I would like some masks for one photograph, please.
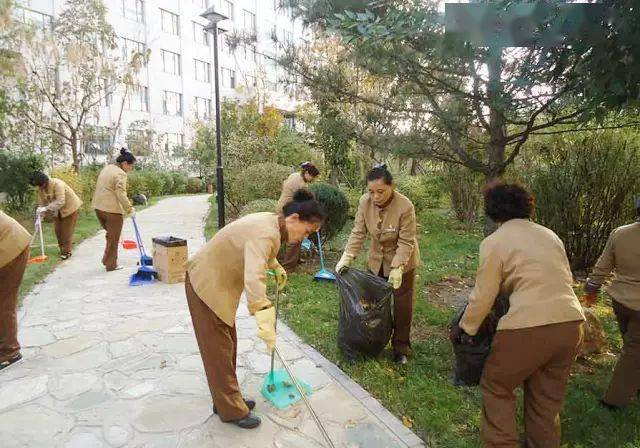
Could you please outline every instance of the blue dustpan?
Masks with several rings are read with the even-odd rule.
[[[312,245],[311,241],[307,238],[306,238],[302,241],[301,245],[302,249],[307,250],[307,251],[311,249]]]
[[[325,267],[324,257],[323,255],[321,239],[319,232],[317,232],[318,244],[319,255],[320,255],[321,268],[314,276],[314,280],[323,281],[327,281],[336,282],[336,276]]]
[[[265,379],[261,391],[263,395],[271,404],[278,409],[284,409],[300,401],[302,397],[288,373],[284,370],[276,370],[269,373]],[[303,390],[306,396],[310,396],[313,391],[311,387],[302,381],[298,380],[298,384]]]

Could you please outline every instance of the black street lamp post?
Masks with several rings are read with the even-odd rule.
[[[219,86],[218,42],[219,31],[224,31],[218,28],[218,22],[229,18],[215,11],[213,6],[200,15],[211,22],[204,28],[206,32],[211,32],[213,37],[214,59],[214,78],[215,100],[216,139],[217,166],[216,169],[216,187],[218,214],[218,229],[222,229],[225,225],[225,213],[223,169],[223,161],[221,143],[220,95]]]

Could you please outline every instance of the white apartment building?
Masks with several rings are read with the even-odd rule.
[[[271,36],[276,35],[278,40],[296,43],[304,39],[305,31],[301,22],[293,19],[289,10],[282,6],[282,0],[102,0],[108,9],[108,18],[118,37],[119,49],[127,60],[132,51],[150,50],[150,60],[138,75],[138,85],[129,96],[125,104],[116,144],[126,144],[131,124],[148,123],[148,127],[163,139],[165,150],[169,155],[174,147],[189,144],[193,137],[193,124],[198,120],[212,120],[214,111],[213,36],[203,30],[208,21],[200,16],[211,5],[230,19],[219,23],[219,27],[230,33],[252,34],[256,36],[255,44],[241,45],[232,52],[223,33],[219,38],[220,100],[231,99],[241,103],[257,95],[262,100],[260,106],[272,105],[285,113],[289,120],[294,120],[293,113],[300,101],[295,88],[283,82],[288,76],[268,57],[277,54],[277,45]],[[16,13],[19,19],[33,22],[44,27],[48,27],[64,7],[64,0],[21,0]],[[113,126],[120,113],[123,98],[114,93],[100,109],[98,126]],[[85,142],[85,151],[109,150],[110,142],[106,132],[104,137],[96,136],[93,142]]]

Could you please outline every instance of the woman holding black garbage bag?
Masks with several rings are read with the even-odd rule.
[[[525,446],[551,448],[560,447],[560,424],[559,413],[563,403],[569,375],[583,337],[583,325],[584,317],[581,306],[572,288],[573,279],[563,243],[551,230],[530,221],[534,207],[534,199],[524,188],[513,184],[494,183],[485,190],[485,214],[499,224],[498,229],[481,243],[476,283],[458,327],[452,327],[450,337],[455,342],[464,331],[473,337],[492,308],[497,296],[501,293],[509,296],[509,311],[500,319],[482,375],[483,417],[481,436],[485,447],[520,447],[516,421],[516,399],[514,390],[522,384],[524,389]]]
[[[416,219],[414,206],[409,199],[395,190],[392,175],[383,164],[373,168],[366,176],[369,192],[363,195],[360,200],[353,228],[342,256],[335,269],[338,273],[350,265],[360,252],[368,235],[372,238],[368,259],[368,267],[371,272],[388,280],[394,288],[394,330],[392,340],[395,361],[401,364],[406,364],[411,353],[410,334],[415,296],[415,269],[419,262],[419,250],[416,235]]]

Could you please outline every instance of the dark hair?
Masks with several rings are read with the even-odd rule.
[[[391,185],[393,181],[393,177],[387,169],[386,164],[378,164],[367,173],[366,177],[366,181],[369,182],[374,181],[379,179],[383,179],[386,185]]]
[[[285,217],[297,213],[302,221],[314,221],[323,222],[326,217],[326,212],[321,204],[317,201],[312,193],[305,189],[298,189],[294,195],[292,201],[286,204],[283,208],[283,213]]]
[[[120,154],[117,158],[115,162],[120,163],[126,162],[130,164],[134,164],[136,161],[136,157],[125,148],[124,147],[120,149]]]
[[[30,179],[30,181],[29,181],[32,186],[36,186],[40,187],[46,185],[49,180],[49,177],[44,173],[40,171],[35,171],[31,174]]]
[[[528,219],[532,217],[535,206],[535,199],[529,191],[519,184],[507,184],[498,180],[486,186],[483,192],[484,196],[484,200],[485,214],[491,218],[495,222],[502,223],[514,219]]]
[[[315,177],[319,175],[320,173],[318,169],[313,163],[309,162],[305,162],[301,164],[301,167],[303,171],[308,173],[312,176]]]

